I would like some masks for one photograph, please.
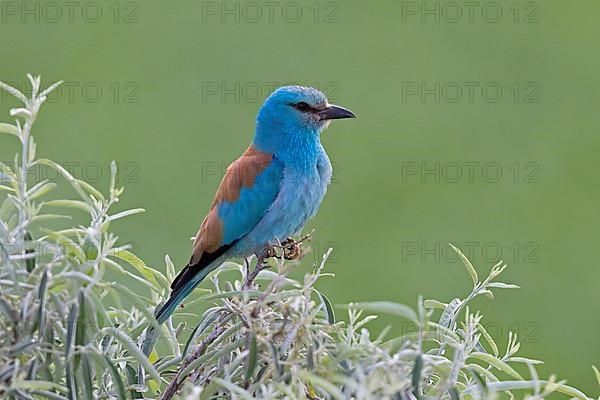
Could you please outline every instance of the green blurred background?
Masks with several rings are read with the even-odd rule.
[[[448,241],[460,245],[484,275],[500,256],[510,265],[503,279],[521,285],[522,290],[498,293],[495,301],[478,300],[491,332],[504,344],[509,328],[520,333],[523,355],[546,360],[542,373],[555,373],[592,394],[597,392],[590,365],[600,363],[600,298],[597,254],[600,190],[597,177],[599,140],[600,3],[596,1],[475,2],[471,9],[461,2],[262,2],[140,1],[136,2],[76,2],[71,11],[63,2],[2,2],[0,30],[3,46],[0,80],[25,85],[25,72],[42,74],[45,82],[63,79],[69,83],[44,109],[35,130],[40,156],[70,164],[76,176],[106,185],[109,161],[116,160],[123,170],[119,180],[127,187],[120,208],[145,207],[147,213],[114,226],[124,242],[134,242],[137,253],[151,265],[163,268],[167,252],[179,266],[188,260],[192,237],[208,208],[224,167],[241,153],[251,140],[257,110],[274,85],[292,82],[320,87],[336,102],[357,112],[358,120],[335,122],[322,136],[335,168],[334,181],[319,214],[307,227],[316,229],[313,246],[317,255],[332,245],[335,251],[328,268],[338,276],[320,283],[335,303],[386,299],[414,305],[419,294],[446,301],[469,292],[470,280],[447,246]],[[0,137],[0,160],[11,160],[17,148],[11,137]],[[397,320],[381,318],[372,325],[376,330],[392,323],[397,334],[403,329]],[[7,120],[12,101],[1,97],[0,120]],[[315,256],[303,260],[307,269]]]

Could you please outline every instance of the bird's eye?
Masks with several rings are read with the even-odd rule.
[[[307,112],[311,110],[312,108],[305,102],[299,102],[295,104],[294,103],[294,108],[302,112]]]

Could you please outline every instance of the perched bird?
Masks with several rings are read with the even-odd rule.
[[[329,104],[324,94],[313,88],[297,86],[286,86],[275,90],[265,102],[258,113],[254,138],[249,148],[227,168],[208,214],[203,221],[195,240],[190,261],[172,282],[170,298],[155,314],[159,323],[166,321],[183,299],[212,271],[229,258],[255,254],[261,263],[267,245],[283,241],[300,230],[311,217],[315,215],[324,196],[332,174],[332,166],[320,140],[320,135],[333,119],[356,118],[352,112],[344,108]]]

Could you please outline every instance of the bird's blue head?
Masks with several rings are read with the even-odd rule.
[[[265,102],[258,113],[255,143],[266,151],[276,152],[280,147],[300,142],[318,140],[319,135],[329,124],[332,119],[355,118],[354,114],[349,110],[338,106],[329,104],[325,95],[317,89],[299,86],[283,86],[274,91]]]

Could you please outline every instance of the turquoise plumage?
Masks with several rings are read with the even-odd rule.
[[[354,113],[341,107],[329,104],[324,94],[316,89],[298,86],[287,86],[278,89],[267,99],[258,113],[254,140],[244,154],[228,167],[208,214],[202,223],[194,244],[193,254],[189,262],[172,283],[170,299],[156,313],[157,320],[162,323],[171,315],[179,303],[212,271],[231,257],[255,254],[260,259],[267,245],[277,243],[300,231],[304,225],[317,211],[326,192],[332,173],[331,163],[320,141],[320,135],[332,119],[355,118]]]

